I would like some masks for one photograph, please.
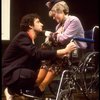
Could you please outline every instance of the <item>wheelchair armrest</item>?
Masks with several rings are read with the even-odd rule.
[[[74,37],[73,40],[79,41],[86,42],[94,43],[94,40],[87,38]]]

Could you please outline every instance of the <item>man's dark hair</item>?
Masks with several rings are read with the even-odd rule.
[[[37,14],[35,14],[31,13],[33,14],[28,14],[23,17],[22,18],[20,24],[20,30],[23,31],[28,31],[30,29],[29,25],[33,26],[32,25],[34,26],[34,19],[39,18],[40,19],[39,15]]]

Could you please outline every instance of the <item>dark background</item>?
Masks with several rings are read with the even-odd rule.
[[[3,39],[2,44],[2,52],[4,52],[4,51],[7,47],[9,43],[13,38],[19,31],[19,26],[21,18],[25,15],[29,13],[38,13],[40,15],[41,19],[41,21],[44,25],[44,29],[50,30],[53,31],[55,30],[55,27],[57,23],[50,18],[49,18],[48,14],[48,10],[46,6],[45,7],[45,3],[49,0],[11,0],[11,14],[10,21],[11,19],[10,30],[10,35],[11,39],[8,41],[4,41]],[[70,11],[70,15],[74,15],[78,17],[81,21],[84,29],[87,30],[91,29],[94,25],[98,25],[99,23],[99,18],[98,11],[99,13],[98,8],[99,10],[98,5],[99,4],[98,0],[64,0],[68,3]],[[39,43],[39,44],[44,41],[44,38],[41,38],[41,36],[37,39],[37,43]]]

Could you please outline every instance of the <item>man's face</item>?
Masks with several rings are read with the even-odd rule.
[[[38,32],[42,32],[43,26],[43,25],[38,18],[35,18],[34,21],[34,26],[33,27],[34,31]]]

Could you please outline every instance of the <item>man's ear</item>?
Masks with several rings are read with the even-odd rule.
[[[32,29],[34,27],[30,25],[29,24],[29,28]]]

